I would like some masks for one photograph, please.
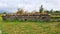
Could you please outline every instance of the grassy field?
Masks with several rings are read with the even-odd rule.
[[[0,29],[2,32],[2,34],[60,34],[60,22],[48,22],[50,23],[44,22],[8,22],[0,21]]]
[[[17,22],[19,21],[15,22],[17,21],[12,22],[6,21],[2,21],[2,17],[0,17],[0,34],[2,33],[3,34],[60,34],[60,22],[26,22],[28,21],[22,22]]]

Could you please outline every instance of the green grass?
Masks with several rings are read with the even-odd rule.
[[[2,30],[3,34],[60,34],[60,22],[52,22],[48,23],[44,22],[10,22],[0,21],[0,29]]]
[[[2,21],[2,15],[0,15],[0,21]]]

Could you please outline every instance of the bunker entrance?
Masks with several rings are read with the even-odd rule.
[[[27,21],[27,19],[24,20]]]

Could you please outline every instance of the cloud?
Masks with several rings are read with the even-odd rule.
[[[49,9],[60,10],[60,0],[44,0],[44,5],[43,3],[44,7],[44,8],[48,9],[49,11]]]
[[[42,4],[44,7],[44,8],[49,10],[52,9],[60,9],[60,0],[0,0],[0,11],[1,9],[13,12],[15,12],[15,10],[17,10],[19,8],[23,8],[23,9],[31,11],[32,10],[39,10],[39,8]]]
[[[7,7],[8,5],[0,2],[0,8],[3,7]]]

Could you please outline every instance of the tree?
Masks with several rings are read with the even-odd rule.
[[[7,14],[7,12],[3,12],[3,14]]]
[[[44,11],[48,14],[51,13],[47,10]]]
[[[17,14],[23,14],[24,10],[19,8],[17,12]]]
[[[54,13],[60,13],[60,11],[56,11],[58,10],[54,11]]]
[[[43,9],[43,5],[42,4],[39,10],[39,13],[42,13]]]
[[[50,13],[53,13],[53,9],[52,10],[51,8]]]

